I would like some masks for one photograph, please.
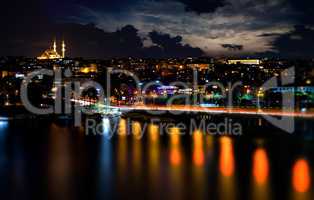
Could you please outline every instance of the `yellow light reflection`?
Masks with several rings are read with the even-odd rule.
[[[160,151],[159,146],[159,128],[157,125],[151,124],[149,126],[149,146],[149,162],[152,168],[155,168],[159,163],[159,155]]]
[[[268,178],[269,172],[269,163],[266,151],[262,148],[258,148],[254,153],[253,158],[253,173],[254,179],[257,184],[262,185],[266,183]]]
[[[309,190],[311,183],[310,171],[308,161],[304,159],[300,159],[295,162],[295,163],[292,170],[292,181],[293,187],[296,192],[303,193],[307,192]]]
[[[119,122],[118,131],[118,135],[121,136],[126,136],[127,134],[127,124],[125,119],[121,118]]]
[[[204,148],[204,136],[202,132],[198,130],[197,130],[193,132],[193,156],[192,154],[193,166],[192,168],[193,172],[193,177],[191,185],[194,185],[190,187],[194,192],[194,198],[197,199],[204,199],[206,195],[205,195],[207,190],[206,190],[204,186],[206,183],[206,178],[204,163],[205,163]]]
[[[171,128],[169,131],[170,139],[170,153],[169,157],[170,163],[170,185],[171,195],[170,199],[175,198],[181,199],[183,198],[182,194],[183,188],[183,169],[184,165],[182,165],[183,161],[183,157],[180,139],[180,129],[176,127],[175,128]]]
[[[181,161],[181,157],[180,152],[176,147],[175,149],[171,150],[170,160],[172,165],[180,165]]]
[[[203,141],[203,136],[202,132],[198,131],[195,131],[193,134],[193,145],[194,143],[193,152],[193,163],[197,166],[203,166],[204,164],[204,158]]]
[[[149,133],[150,141],[154,143],[154,142],[158,142],[159,136],[159,127],[157,125],[151,124],[149,126]]]
[[[138,122],[134,121],[133,123],[132,121],[132,133],[135,139],[141,139],[142,134],[142,130],[140,122]]]
[[[193,136],[193,138],[194,146],[198,147],[202,147],[203,145],[203,135],[201,131],[197,130],[198,131],[194,131]]]
[[[128,150],[127,143],[127,128],[126,120],[124,119],[120,119],[119,124],[118,132],[119,136],[117,146],[117,164],[118,174],[121,179],[122,179],[125,177],[127,169],[127,148]]]
[[[219,164],[219,170],[220,172],[218,185],[219,191],[219,199],[226,199],[230,200],[232,199],[236,199],[236,184],[234,175],[234,171],[235,165],[234,156],[233,143],[231,138],[227,137],[221,137],[219,140],[220,145]]]
[[[226,137],[222,137],[221,139],[220,137],[220,158],[219,167],[221,174],[228,177],[233,175],[234,173],[234,159],[233,146],[231,138]]]
[[[272,197],[272,191],[269,182],[269,169],[269,162],[267,153],[265,148],[261,147],[256,149],[253,153],[252,168],[252,176],[253,180],[252,187],[251,191],[252,199],[260,200],[269,199]],[[262,146],[262,140],[261,142],[260,146],[261,144]]]
[[[137,176],[141,173],[141,169],[142,163],[141,164],[142,157],[142,141],[140,141],[141,137],[142,130],[141,125],[139,122],[135,121],[133,122],[132,123],[132,130],[134,141],[133,139],[132,148],[132,161],[133,167],[134,177],[139,177]]]
[[[171,128],[170,131],[170,138],[171,142],[170,140],[172,146],[178,146],[180,142],[180,129],[175,127],[176,128]]]
[[[49,134],[48,155],[49,163],[48,168],[49,172],[47,177],[49,181],[49,190],[53,191],[54,196],[53,197],[57,199],[62,198],[69,198],[69,194],[70,190],[69,185],[69,177],[68,175],[71,171],[72,166],[70,161],[71,161],[70,151],[69,144],[71,138],[66,133],[66,129],[59,126],[53,123],[50,128]],[[83,155],[82,159],[86,158]],[[80,146],[83,148],[85,146]]]
[[[180,142],[180,129],[178,128],[171,128],[170,131],[170,161],[172,165],[180,165],[181,163],[181,159]]]
[[[151,188],[156,189],[157,189],[159,184],[160,184],[160,155],[159,132],[159,128],[157,125],[151,124],[150,123],[148,130],[149,137],[148,144],[149,144],[148,149],[148,168],[150,184]],[[154,196],[151,197],[154,198]]]

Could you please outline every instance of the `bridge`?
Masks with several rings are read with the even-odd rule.
[[[110,114],[117,114],[126,113],[132,111],[144,111],[149,112],[153,114],[164,113],[169,112],[174,114],[183,113],[193,113],[216,114],[228,114],[249,115],[264,116],[289,117],[314,118],[314,112],[312,111],[303,112],[299,111],[281,110],[277,109],[273,109],[243,108],[239,108],[233,107],[235,108],[219,107],[203,107],[199,105],[170,105],[166,106],[158,105],[121,105],[123,106],[101,104],[94,102],[90,102],[82,100],[71,100],[75,102],[79,102],[82,106],[87,105],[91,106],[95,106],[94,111],[96,113],[105,114],[103,115]]]
[[[262,115],[281,117],[293,117],[310,118],[314,118],[314,112],[307,112],[289,111],[274,109],[268,109],[244,108],[232,108],[210,107],[212,108],[197,106],[199,105],[191,106],[193,105],[186,106],[188,105],[174,105],[168,106],[152,105],[148,105],[116,106],[111,106],[101,105],[100,113],[106,114],[107,113],[116,113],[114,112],[126,113],[132,111],[144,111],[149,112],[153,114],[162,114],[167,112],[175,114],[186,113],[193,113],[216,114],[232,114],[245,115],[249,115],[264,116]]]

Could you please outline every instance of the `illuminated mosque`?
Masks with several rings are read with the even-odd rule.
[[[65,48],[66,46],[64,41],[62,41],[62,47],[61,52],[62,50],[62,55],[61,55],[57,52],[57,48],[56,41],[54,41],[53,44],[52,49],[48,49],[41,54],[41,56],[37,57],[37,59],[42,60],[48,60],[57,59],[61,59],[65,58],[65,53],[66,49]]]

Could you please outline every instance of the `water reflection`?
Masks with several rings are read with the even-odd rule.
[[[127,150],[128,146],[127,141],[127,124],[125,119],[121,118],[119,122],[118,131],[118,136],[117,147],[117,158],[116,156],[117,162],[117,171],[118,177],[120,184],[125,182],[124,181],[125,177],[128,175],[127,172]]]
[[[102,133],[106,138],[110,138],[110,131],[111,129],[110,122],[109,118],[105,117],[102,119]]]
[[[2,128],[3,129],[7,128],[8,124],[8,121],[1,121],[0,119],[0,132],[2,132]]]
[[[70,144],[70,138],[68,133],[67,135],[66,128],[58,127],[56,124],[52,124],[50,128],[49,139],[48,155],[49,161],[48,169],[49,173],[48,172],[49,178],[48,176],[49,182],[49,189],[51,194],[56,195],[51,198],[56,199],[71,199],[71,189],[70,178],[72,170],[71,165]]]
[[[266,199],[270,199],[271,196],[269,182],[269,162],[267,154],[266,149],[262,147],[258,147],[253,153],[252,166],[253,167],[252,172],[253,178],[254,180],[252,184],[252,195],[253,199],[262,199],[260,200]]]
[[[148,162],[149,182],[150,194],[155,194],[150,197],[155,198],[157,197],[154,191],[157,191],[161,180],[160,167],[161,164],[160,159],[160,142],[159,133],[159,129],[158,125],[150,124],[148,128],[148,133],[149,137],[148,142]]]
[[[183,165],[183,156],[181,144],[180,133],[180,129],[176,127],[175,128],[171,128],[169,132],[170,138],[170,158],[169,156],[170,162],[170,183],[171,191],[172,198],[180,199],[184,196],[183,191]]]
[[[210,157],[213,153],[214,147],[214,137],[211,135],[206,135],[206,152]]]
[[[228,177],[232,176],[234,173],[234,159],[233,144],[231,138],[225,137],[221,137],[220,140],[220,158],[219,167],[220,171],[223,176]]]
[[[138,180],[139,179],[141,174],[142,158],[142,142],[141,138],[142,128],[140,122],[134,121],[132,123],[132,138],[133,136],[132,145],[132,159],[133,175],[136,180]]]
[[[229,200],[232,199],[236,199],[236,192],[235,183],[234,172],[235,164],[234,157],[233,142],[231,138],[227,137],[221,137],[219,140],[220,144],[219,165],[219,169],[220,173],[219,178],[219,193],[220,199],[225,199]]]
[[[149,135],[150,141],[154,144],[159,142],[159,137],[160,133],[158,125],[150,124],[149,127]]]
[[[136,121],[133,121],[132,124],[132,130],[133,138],[137,140],[143,139],[142,138],[142,130],[143,132],[140,122]]]
[[[193,134],[193,161],[194,165],[201,167],[204,165],[204,157],[203,140],[203,136],[202,132],[198,131],[195,131]]]
[[[149,136],[149,140],[148,144],[149,144],[148,148],[149,152],[149,168],[152,172],[156,172],[157,171],[156,169],[160,163],[159,162],[160,151],[159,136],[159,128],[157,125],[151,124],[150,123],[148,132]]]
[[[180,129],[178,128],[171,128],[169,133],[170,135],[170,161],[171,165],[176,166],[180,165],[181,163],[181,157],[182,155],[180,141]]]
[[[292,173],[292,181],[293,189],[297,192],[301,193],[305,193],[308,192],[311,184],[310,170],[308,161],[307,160],[302,158],[303,159],[300,159],[296,160],[293,166]]]
[[[194,198],[197,199],[204,199],[205,197],[205,191],[206,191],[204,186],[206,183],[205,159],[204,152],[204,135],[201,131],[197,130],[193,132],[193,149],[192,154],[193,166],[192,171],[193,169],[193,184]]]
[[[8,160],[8,156],[6,154],[6,143],[8,127],[8,121],[1,121],[1,118],[0,121],[0,167],[1,171],[0,172],[0,176],[3,177],[2,180],[8,174],[7,171],[7,167],[6,167]]]
[[[127,123],[125,119],[123,118],[122,117],[119,121],[118,131],[118,135],[123,137],[127,135]]]
[[[111,136],[110,131],[111,127],[110,122],[108,118],[103,118],[102,122],[103,128],[103,132],[104,140],[100,142],[100,153],[98,158],[99,162],[98,164],[97,162],[98,168],[98,174],[100,175],[98,178],[99,182],[98,187],[98,196],[104,196],[104,195],[112,190],[112,182],[111,184],[112,178],[112,159],[113,155],[112,148],[112,144],[110,140]]]
[[[294,163],[292,167],[292,195],[292,199],[301,200],[309,200],[314,198],[311,198],[311,177],[310,166],[308,160],[304,158],[298,158]]]
[[[8,127],[8,121],[1,121],[0,119],[0,144],[2,143],[5,137]],[[2,145],[1,146],[2,148]]]
[[[197,129],[191,137],[187,135],[182,136],[179,128],[172,128],[169,135],[159,136],[162,126],[151,124],[146,129],[143,121],[134,121],[128,125],[127,120],[122,118],[119,122],[118,133],[112,140],[107,140],[100,136],[90,136],[76,135],[71,127],[61,127],[50,122],[27,126],[27,122],[21,122],[21,127],[13,122],[0,122],[0,171],[2,190],[7,190],[6,195],[2,195],[3,199],[12,199],[23,196],[27,199],[37,195],[43,199],[48,196],[52,199],[99,199],[113,198],[117,197],[132,198],[175,199],[206,199],[210,197],[217,199],[312,199],[313,191],[311,180],[311,164],[313,160],[313,141],[295,140],[293,136],[286,137],[276,136],[266,140],[254,147],[256,139],[249,137],[222,137],[205,135]],[[300,157],[291,163],[291,155],[300,156],[300,148],[303,144],[305,148],[301,150],[306,151],[306,158]],[[105,136],[113,122],[105,118],[103,122]],[[147,132],[143,139],[139,140],[143,129]]]
[[[263,185],[267,182],[269,174],[269,163],[266,151],[264,148],[259,148],[254,152],[253,157],[253,174],[255,182],[259,185]]]

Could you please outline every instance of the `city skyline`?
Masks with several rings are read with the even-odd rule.
[[[265,200],[269,199],[314,200],[314,26],[313,1],[305,0],[89,0],[11,0],[2,2],[0,9],[0,139],[0,198],[5,199],[64,199],[68,200],[103,199],[218,199],[223,200],[242,199]]]

